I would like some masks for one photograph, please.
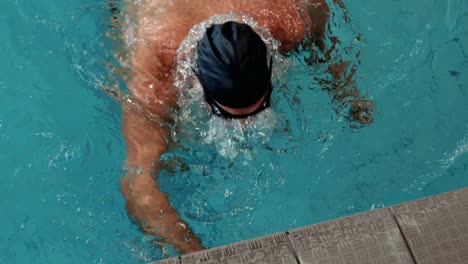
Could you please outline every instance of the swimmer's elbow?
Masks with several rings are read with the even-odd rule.
[[[160,191],[154,179],[150,173],[144,173],[140,175],[134,172],[128,172],[121,180],[121,191],[126,201],[126,206],[129,214],[133,216],[140,221],[145,221],[148,216],[153,214],[155,210],[166,210],[168,205],[168,195]]]

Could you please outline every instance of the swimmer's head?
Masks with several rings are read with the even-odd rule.
[[[271,59],[268,66],[266,45],[259,35],[248,25],[230,21],[220,25],[216,24],[208,28],[202,39],[198,42],[197,53],[198,57],[197,64],[198,68],[196,73],[203,88],[205,99],[211,107],[214,114],[226,118],[245,118],[256,114],[269,107],[272,88],[271,81]]]

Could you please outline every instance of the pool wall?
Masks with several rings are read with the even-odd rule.
[[[153,263],[154,264],[203,264],[264,263],[283,263],[292,264],[319,263],[323,264],[358,263],[438,263],[448,263],[457,264],[468,263],[468,187],[459,190],[398,205],[310,226],[272,235],[186,255]]]

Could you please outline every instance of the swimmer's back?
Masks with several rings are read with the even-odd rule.
[[[290,46],[302,41],[304,34],[307,15],[300,13],[299,1],[295,0],[201,0],[194,1],[190,0],[146,0],[142,7],[144,11],[140,13],[139,21],[144,25],[148,25],[145,30],[151,30],[151,33],[159,33],[160,41],[165,42],[169,40],[180,43],[185,37],[193,26],[215,15],[232,12],[237,13],[244,13],[252,17],[260,24],[268,28],[276,38],[282,42],[284,46]],[[161,38],[169,33],[172,38]]]
[[[276,40],[281,42],[280,51],[286,51],[294,49],[301,43],[308,31],[322,30],[326,19],[326,12],[321,10],[312,24],[310,20],[311,5],[317,6],[326,5],[324,0],[197,0],[144,0],[137,8],[137,38],[144,41],[144,45],[136,50],[133,58],[132,67],[141,73],[146,71],[145,76],[152,75],[156,80],[159,96],[143,87],[148,85],[139,84],[129,88],[141,99],[144,98],[147,104],[154,104],[158,96],[161,105],[161,95],[167,99],[166,93],[172,85],[172,73],[175,66],[176,51],[193,26],[215,15],[233,12],[246,14],[268,29]]]

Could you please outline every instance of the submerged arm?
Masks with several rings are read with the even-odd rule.
[[[341,106],[349,109],[348,118],[352,121],[358,122],[361,125],[367,125],[373,123],[373,117],[374,105],[373,101],[362,96],[354,81],[354,75],[357,69],[355,65],[350,65],[350,62],[342,61],[329,65],[327,72],[333,76],[333,80],[329,83],[329,87],[325,88],[332,95],[333,101],[339,103]]]
[[[332,54],[336,51],[336,47],[340,42],[338,38],[334,36],[328,36],[332,46],[327,47],[325,40],[326,37],[325,30],[329,21],[330,8],[324,0],[315,0],[314,3],[309,5],[309,13],[312,23],[311,27],[310,38],[305,46],[315,46],[323,55],[322,59],[315,58],[315,61],[322,63],[329,63],[326,72],[332,76],[332,80],[322,80],[322,84],[325,86],[324,90],[327,90],[331,95],[333,101],[341,108],[349,108],[348,118],[352,121],[354,121],[362,125],[367,125],[373,122],[373,117],[374,105],[372,101],[364,97],[360,92],[355,83],[354,78],[357,68],[353,63],[339,59],[333,58]],[[350,20],[346,12],[345,6],[341,0],[333,0],[334,3],[343,9],[345,21],[349,23]]]
[[[126,201],[128,213],[135,218],[145,232],[161,238],[166,242],[172,245],[182,253],[188,253],[203,249],[200,241],[192,232],[169,202],[167,194],[160,191],[159,186],[155,178],[160,170],[160,158],[168,149],[170,130],[168,125],[171,120],[168,111],[175,107],[177,94],[173,88],[171,74],[167,74],[168,70],[161,61],[154,47],[149,42],[137,47],[132,58],[132,79],[129,85],[129,89],[136,98],[136,102],[123,106],[123,123],[122,130],[125,138],[127,150],[127,156],[126,167],[130,169],[121,181],[121,189]]]
[[[168,195],[160,191],[158,184],[155,179],[155,176],[159,170],[158,161],[163,153],[167,152],[167,139],[169,131],[167,127],[163,127],[156,123],[151,121],[145,116],[128,108],[123,110],[123,125],[122,129],[125,137],[127,148],[127,158],[126,167],[130,168],[121,181],[121,190],[126,200],[126,204],[129,215],[133,216],[138,222],[143,230],[148,233],[162,238],[168,243],[172,245],[183,253],[187,253],[203,249],[199,240],[188,227],[168,201]]]

